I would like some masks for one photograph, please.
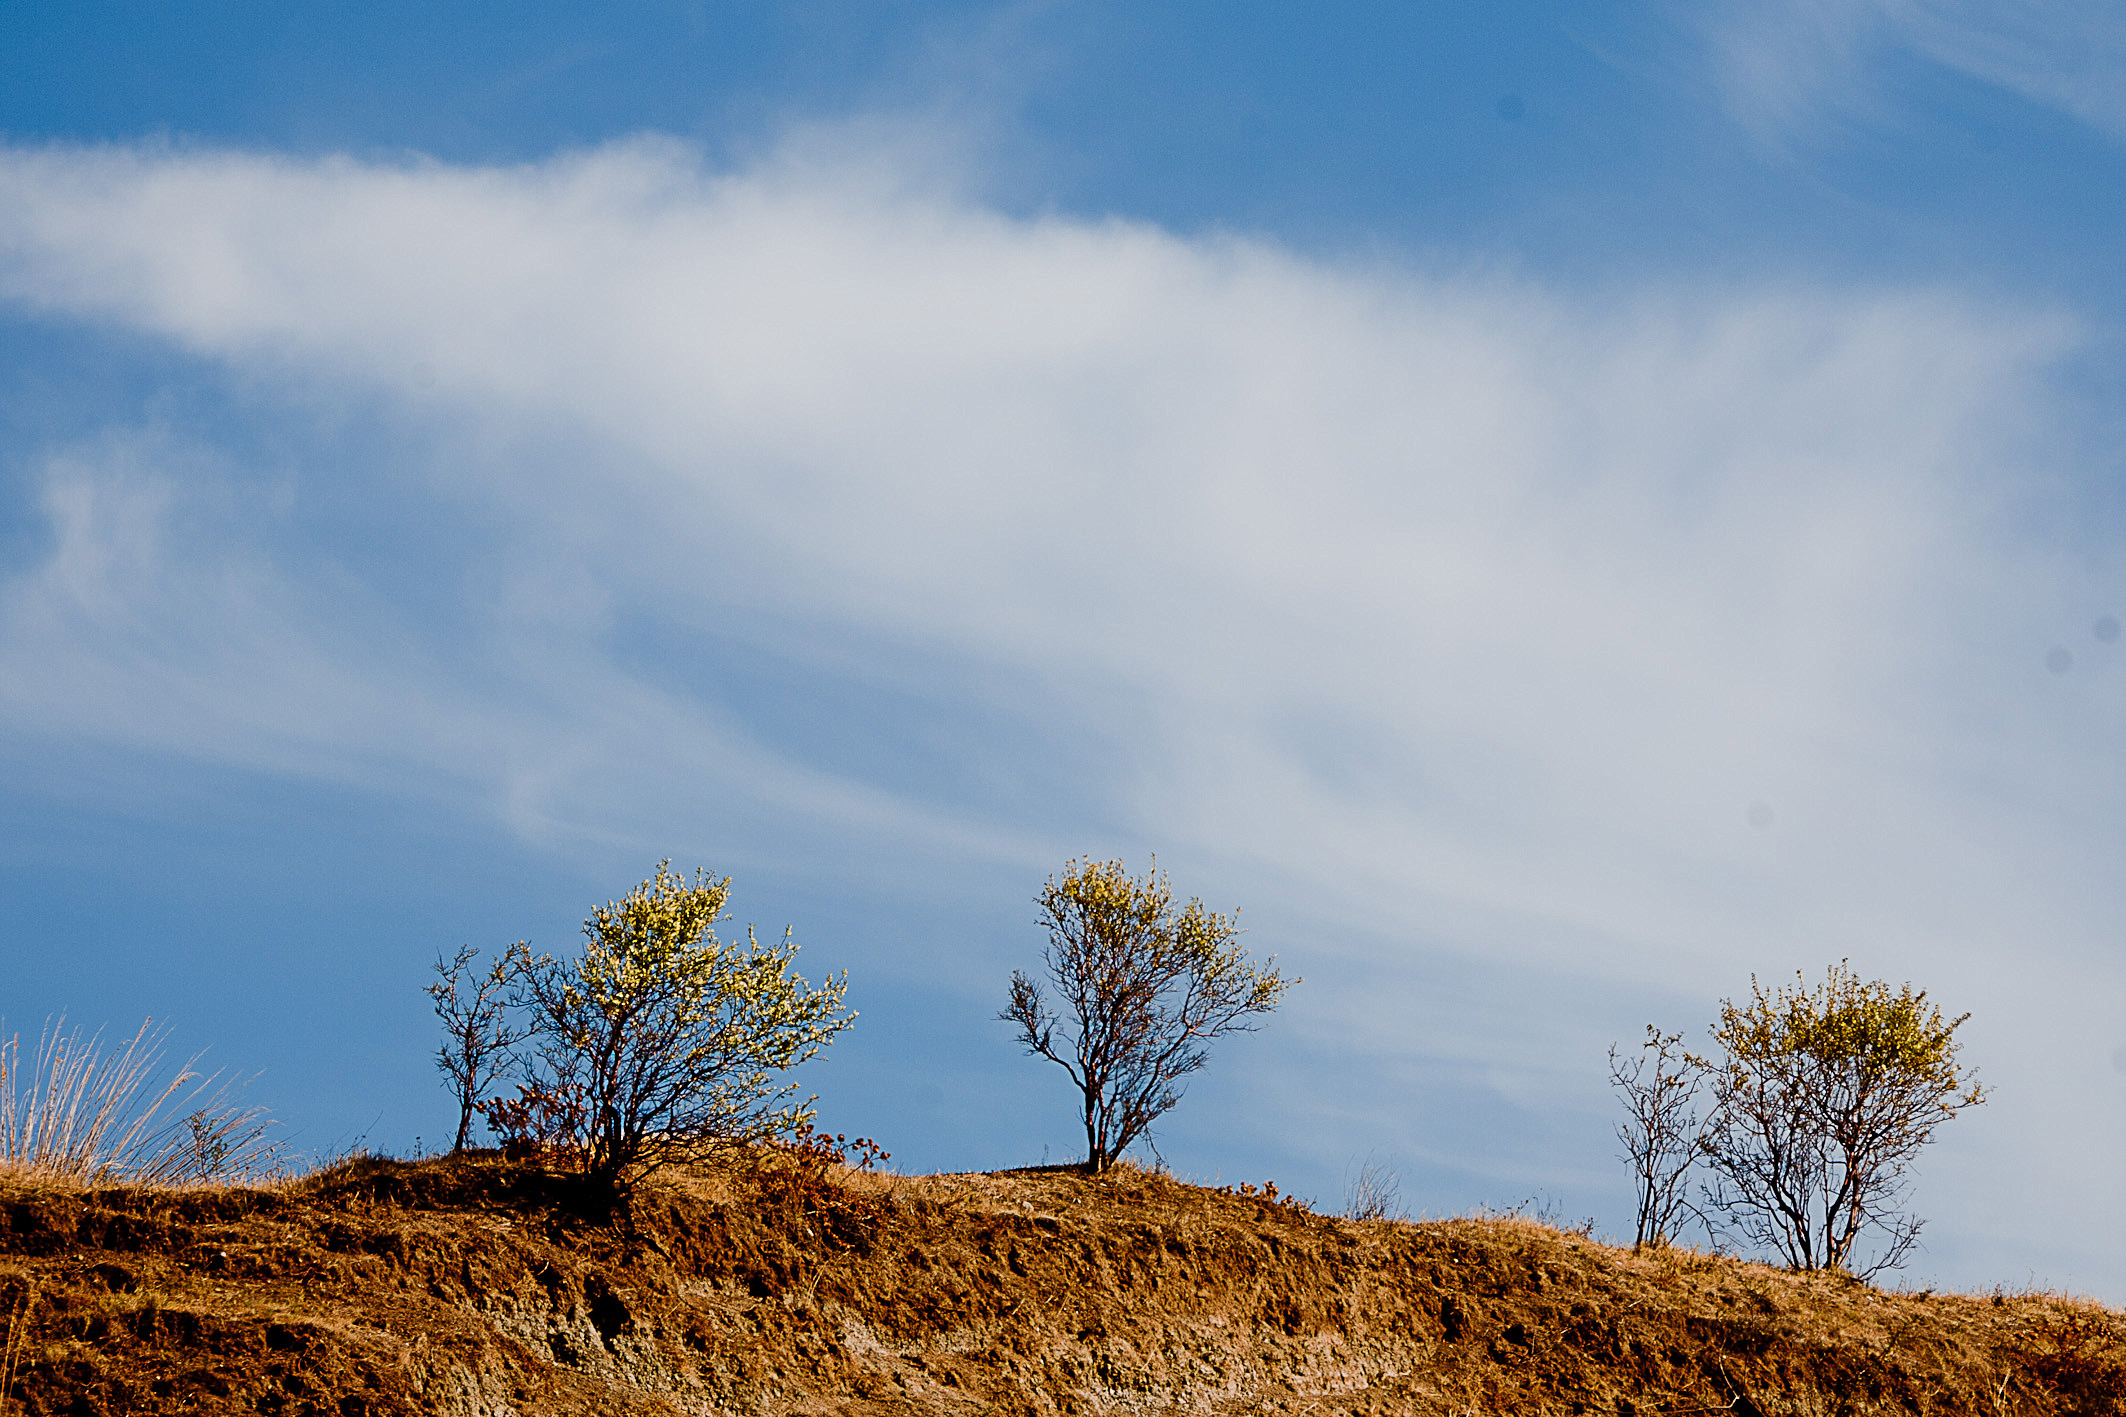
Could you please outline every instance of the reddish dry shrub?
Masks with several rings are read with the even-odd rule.
[[[516,1098],[488,1098],[475,1104],[496,1136],[502,1140],[505,1153],[513,1160],[537,1160],[579,1165],[584,1152],[586,1106],[580,1088],[564,1088],[544,1083],[519,1084]]]
[[[786,1226],[810,1220],[823,1236],[843,1248],[864,1247],[887,1216],[883,1200],[876,1194],[841,1185],[834,1173],[844,1168],[868,1171],[891,1156],[872,1139],[820,1132],[807,1123],[789,1140],[739,1152],[767,1214]]]

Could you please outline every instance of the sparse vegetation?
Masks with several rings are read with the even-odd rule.
[[[1356,1171],[1347,1177],[1344,1216],[1361,1221],[1383,1221],[1404,1219],[1400,1201],[1400,1177],[1396,1170],[1377,1156],[1369,1153]]]
[[[2095,1305],[2043,1294],[1906,1294],[1669,1247],[1635,1254],[1519,1217],[1366,1226],[1315,1213],[1264,1185],[1212,1191],[1122,1162],[1098,1178],[1063,1170],[922,1178],[875,1174],[837,1164],[823,1148],[761,1147],[647,1181],[629,1226],[605,1223],[570,1178],[487,1152],[412,1163],[369,1157],[277,1190],[161,1192],[0,1184],[0,1319],[16,1363],[14,1417],[84,1412],[386,1414],[920,1412],[1028,1417],[1101,1410],[1312,1413],[1743,1414],[2118,1416],[2126,1318]]]
[[[581,956],[556,960],[520,942],[481,971],[470,948],[438,963],[430,994],[448,1039],[436,1057],[461,1107],[451,1156],[410,1163],[354,1147],[312,1174],[267,1189],[147,1189],[258,1176],[272,1156],[262,1120],[188,1065],[166,1080],[149,1027],[120,1049],[52,1024],[26,1069],[12,1039],[0,1051],[0,1412],[334,1410],[342,1412],[902,1409],[1036,1414],[1108,1406],[1329,1411],[2126,1413],[2126,1321],[2100,1306],[2046,1296],[1894,1294],[1807,1271],[1879,1272],[1904,1258],[1920,1225],[1900,1210],[1910,1166],[1937,1126],[1985,1095],[1957,1061],[1957,1029],[1922,994],[1833,968],[1824,980],[1722,1002],[1711,1061],[1652,1027],[1636,1056],[1609,1055],[1639,1207],[1630,1253],[1558,1224],[1560,1203],[1537,1195],[1504,1213],[1403,1224],[1397,1173],[1372,1154],[1346,1181],[1342,1220],[1269,1183],[1198,1188],[1122,1159],[1225,1033],[1254,1028],[1289,982],[1239,949],[1234,921],[1114,863],[1072,862],[1040,895],[1055,1008],[1018,972],[1003,1017],[1082,1089],[1090,1166],[951,1177],[878,1175],[878,1144],[820,1132],[786,1075],[850,1025],[842,976],[814,988],[793,970],[796,944],[720,941],[731,882],[660,865],[637,889],[592,911]],[[1674,1245],[1679,1217],[1705,1212],[1796,1274]],[[466,1147],[476,1110],[510,1143],[502,1156]],[[1714,1182],[1698,1210],[1688,1180],[1701,1162]]]
[[[439,957],[433,966],[438,978],[426,988],[446,1035],[436,1059],[460,1108],[452,1154],[462,1153],[469,1144],[472,1125],[481,1101],[511,1058],[510,1050],[524,1039],[524,1030],[510,1019],[508,1010],[511,964],[527,947],[521,940],[479,973],[472,968],[479,952],[472,946],[462,946],[448,962]]]
[[[282,1159],[263,1109],[242,1107],[235,1099],[235,1086],[220,1074],[200,1074],[196,1057],[171,1072],[162,1064],[166,1030],[146,1021],[131,1039],[114,1047],[105,1046],[101,1032],[86,1034],[58,1019],[48,1022],[26,1064],[17,1033],[0,1039],[0,1163],[38,1176],[83,1184],[126,1183],[177,1185],[253,1179],[277,1173]]]
[[[1253,1030],[1255,1018],[1273,1010],[1290,984],[1268,963],[1257,967],[1238,944],[1235,921],[1193,899],[1177,912],[1168,879],[1156,867],[1140,882],[1119,862],[1070,861],[1059,879],[1052,876],[1038,898],[1047,939],[1043,963],[1062,1000],[1052,1009],[1035,981],[1015,970],[1002,1020],[1015,1024],[1025,1050],[1061,1065],[1081,1093],[1089,1170],[1103,1171],[1180,1099],[1182,1080],[1205,1063],[1208,1043],[1231,1032]]]
[[[1636,1210],[1633,1246],[1638,1249],[1665,1244],[1676,1238],[1679,1220],[1698,1214],[1691,1200],[1689,1177],[1700,1150],[1699,1117],[1693,1105],[1707,1071],[1681,1048],[1682,1034],[1664,1033],[1650,1024],[1638,1054],[1625,1058],[1613,1045],[1609,1053],[1610,1081],[1626,1107],[1627,1119],[1617,1127],[1634,1180]]]

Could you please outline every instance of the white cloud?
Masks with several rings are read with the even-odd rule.
[[[642,142],[504,171],[125,150],[13,152],[0,157],[0,292],[31,309],[162,337],[251,381],[260,405],[297,424],[350,397],[388,408],[409,467],[352,468],[388,526],[455,517],[478,529],[410,609],[354,557],[329,561],[212,457],[137,438],[54,456],[44,477],[54,548],[7,586],[0,616],[0,710],[13,726],[466,795],[534,830],[656,840],[712,792],[931,855],[998,855],[1042,867],[1116,823],[1296,946],[1377,969],[1379,991],[1294,1005],[1305,1025],[1367,1056],[1395,1057],[1425,951],[1455,950],[1499,970],[1570,970],[1646,996],[1699,996],[1840,955],[1979,1010],[2005,1133],[2042,1152],[2055,1108],[2108,1098],[2122,898],[2100,863],[2120,824],[2108,725],[2122,681],[2102,658],[2051,677],[2043,650],[2087,619],[2081,573],[2019,531],[2012,511],[2053,452],[2046,370],[2076,336],[2064,321],[1933,290],[1670,289],[1602,307],[1540,288],[1325,266],[1243,239],[1187,241],[1132,223],[1015,219],[851,160],[705,174],[683,148]],[[1085,788],[1071,812],[828,766],[800,727],[759,729],[712,679],[682,688],[624,660],[624,627],[645,617],[687,632],[859,647],[863,675],[943,708],[970,697]],[[2044,1173],[2066,1211],[2085,1201],[2064,1154],[1971,1160],[1952,1211]],[[1499,1047],[1638,1026],[1567,1018],[1571,999]],[[2126,1156],[2115,1122],[2070,1144]],[[1599,1076],[1564,1050],[1537,1066]]]
[[[993,852],[996,838],[781,756],[712,703],[679,697],[606,664],[591,641],[605,594],[584,566],[513,575],[488,596],[477,636],[469,645],[412,622],[383,592],[301,545],[276,549],[270,504],[286,500],[197,447],[156,431],[113,435],[55,453],[42,467],[42,508],[52,539],[43,561],[8,584],[0,608],[0,718],[22,733],[164,752],[473,807],[541,840],[631,838],[622,801],[668,809],[672,786],[910,836],[932,851]],[[615,766],[638,764],[634,781],[614,782]]]

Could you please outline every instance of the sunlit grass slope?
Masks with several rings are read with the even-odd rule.
[[[720,1171],[661,1178],[624,1215],[602,1211],[564,1178],[491,1155],[414,1163],[361,1159],[276,1188],[105,1189],[0,1179],[0,1412],[36,1414],[253,1411],[299,1413],[1259,1412],[1380,1413],[2115,1413],[2126,1409],[2126,1322],[2114,1311],[2054,1296],[1906,1294],[1684,1252],[1641,1256],[1518,1218],[1362,1223],[1125,1168],[1096,1179],[1065,1170],[925,1178],[871,1175],[755,1150]]]

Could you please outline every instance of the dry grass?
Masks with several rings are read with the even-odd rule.
[[[1896,1293],[1675,1248],[1636,1254],[1524,1217],[1354,1223],[1250,1192],[1202,1188],[1127,1167],[1097,1178],[1066,1170],[913,1177],[804,1166],[765,1150],[650,1186],[626,1211],[603,1209],[571,1179],[487,1155],[411,1163],[361,1156],[269,1190],[0,1187],[0,1369],[16,1386],[0,1413],[332,1411],[355,1413],[1004,1413],[1684,1413],[1788,1414],[2119,1413],[2126,1388],[2126,1325],[2114,1311],[2053,1295]]]
[[[233,1085],[219,1074],[200,1074],[196,1057],[171,1072],[162,1063],[166,1031],[146,1021],[128,1042],[106,1047],[101,1032],[85,1035],[60,1019],[48,1022],[25,1066],[19,1034],[0,1038],[0,1170],[87,1185],[121,1181],[162,1186],[243,1181],[278,1173],[280,1157],[263,1110],[238,1106]]]
[[[4,1410],[13,1389],[29,1327],[29,1310],[34,1297],[34,1288],[27,1273],[18,1272],[10,1276],[16,1293],[12,1308],[6,1312],[6,1328],[4,1338],[0,1338],[0,1410]]]
[[[1360,1221],[1390,1221],[1405,1218],[1400,1202],[1400,1179],[1398,1173],[1376,1155],[1369,1154],[1357,1170],[1347,1180],[1343,1214],[1350,1219]]]

